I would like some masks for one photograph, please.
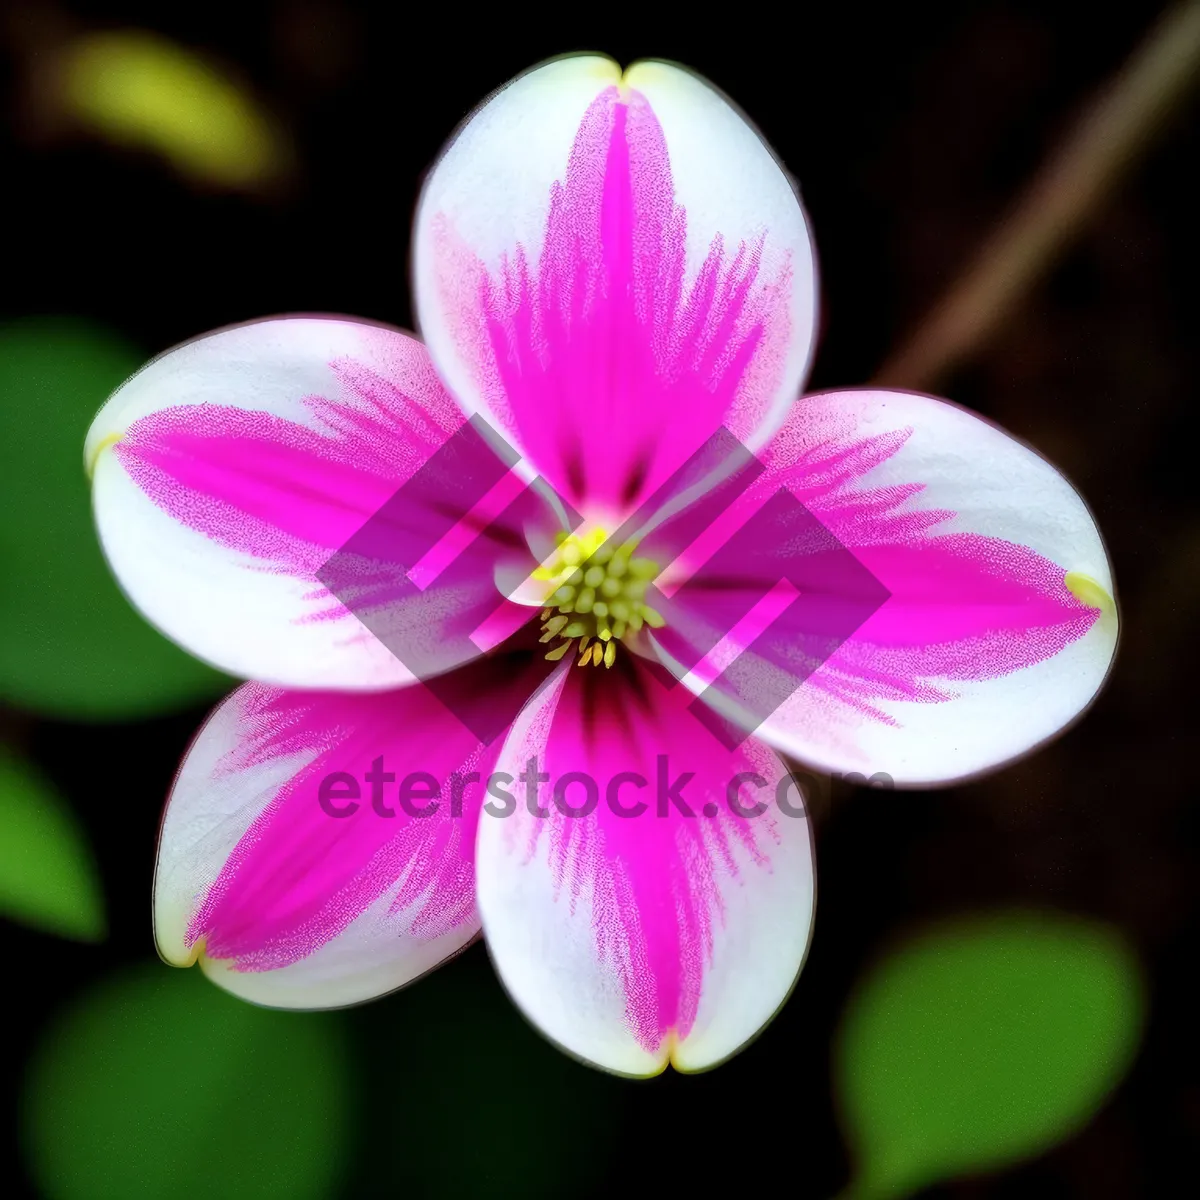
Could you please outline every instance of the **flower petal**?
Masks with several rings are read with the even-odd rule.
[[[177,966],[197,961],[220,986],[253,1002],[292,1008],[334,1007],[369,999],[413,980],[465,946],[479,930],[474,891],[473,855],[482,785],[495,758],[448,708],[420,685],[382,694],[295,692],[247,683],[229,697],[202,728],[181,767],[163,819],[155,881],[155,936],[161,956]],[[503,683],[505,668],[481,661],[449,676],[463,704]]]
[[[436,451],[473,431],[439,382],[419,341],[399,331],[346,319],[287,318],[255,322],[209,334],[158,357],[116,392],[96,417],[87,440],[97,526],[109,562],[131,600],[157,627],[198,656],[236,675],[297,687],[383,688],[453,667],[478,652],[465,636],[502,602],[493,577],[502,559],[520,551],[480,541],[455,572],[422,591],[408,581],[400,557],[410,566],[487,488],[463,486],[461,473],[430,465]],[[335,561],[344,575],[345,549],[381,510],[388,514],[392,573],[398,569],[411,596],[383,588],[386,600],[351,602],[324,570]],[[417,668],[371,617],[373,611],[418,627],[446,660]],[[500,479],[510,467],[476,436],[472,450],[478,467]],[[411,602],[407,618],[398,600]]]
[[[758,742],[731,753],[688,711],[689,695],[661,672],[626,654],[612,671],[565,667],[519,717],[497,763],[497,776],[510,799],[484,809],[479,831],[477,866],[480,912],[489,949],[509,993],[529,1018],[566,1050],[616,1073],[643,1076],[660,1072],[669,1060],[682,1071],[700,1070],[729,1057],[758,1032],[783,1004],[799,972],[810,937],[814,897],[813,861],[808,817],[779,760]]]
[[[470,117],[431,174],[418,207],[415,234],[415,283],[420,325],[438,369],[464,405],[493,419],[563,496],[593,519],[617,520],[658,487],[723,425],[748,444],[764,441],[797,393],[810,360],[815,324],[815,268],[808,226],[792,184],[756,131],[706,82],[681,68],[658,62],[639,62],[624,72],[607,57],[575,56],[546,63],[511,82]]]
[[[676,563],[675,595],[656,598],[667,623],[654,637],[664,662],[722,715],[789,754],[827,769],[885,775],[898,784],[935,784],[959,779],[1005,762],[1054,735],[1087,706],[1101,687],[1116,649],[1117,617],[1107,556],[1092,516],[1074,488],[1045,460],[995,426],[945,401],[906,393],[859,391],[812,396],[799,402],[779,433],[758,457],[765,469],[722,514],[724,546],[706,562]],[[782,578],[794,579],[804,604],[733,630],[734,622]],[[780,489],[795,498],[788,520],[778,520]],[[754,533],[750,514],[772,511],[777,520]]]

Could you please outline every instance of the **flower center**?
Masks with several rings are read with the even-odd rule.
[[[612,546],[605,531],[599,528],[583,536],[562,532],[556,536],[558,551],[550,564],[535,570],[532,577],[548,584],[548,593],[542,615],[543,643],[557,642],[544,657],[556,662],[570,653],[578,653],[578,666],[613,666],[619,642],[633,637],[644,625],[661,629],[664,617],[644,601],[648,583],[660,573],[659,563],[635,555],[636,541]]]

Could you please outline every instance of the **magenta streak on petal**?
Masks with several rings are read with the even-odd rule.
[[[560,902],[574,910],[587,898],[598,957],[616,975],[625,996],[625,1018],[640,1046],[654,1053],[671,1033],[683,1039],[693,1027],[705,979],[725,923],[724,894],[746,885],[746,871],[771,871],[771,854],[781,835],[771,813],[749,820],[735,818],[726,805],[727,783],[741,771],[757,771],[774,786],[782,771],[777,759],[761,744],[751,743],[732,754],[687,710],[684,689],[668,690],[633,658],[604,679],[588,671],[570,670],[538,758],[552,782],[542,788],[542,803],[550,809],[550,819],[531,821],[526,852],[532,858],[544,838]],[[597,782],[601,801],[592,816],[566,819],[552,807],[552,786],[567,772],[585,771]],[[674,807],[657,816],[657,776],[659,755],[665,758],[670,779],[694,772],[681,791],[694,816],[685,817]],[[649,782],[644,790],[626,783],[616,795],[624,806],[644,799],[649,809],[639,817],[615,816],[604,795],[611,782],[624,771],[636,772]],[[565,804],[581,805],[583,794],[576,784],[565,792]],[[703,815],[709,801],[719,809],[716,817]]]
[[[781,375],[791,325],[786,304],[792,272],[788,255],[771,249],[770,230],[728,252],[719,234],[690,274],[686,258],[687,217],[675,200],[671,169],[661,126],[644,96],[610,88],[593,101],[575,138],[564,179],[552,187],[544,241],[540,249],[516,245],[491,274],[441,217],[434,227],[438,280],[451,328],[493,411],[557,490],[580,509],[623,515],[661,484],[722,425],[746,438],[764,415]]]
[[[316,951],[399,882],[390,907],[397,933],[430,940],[475,919],[473,855],[482,786],[469,772],[486,780],[495,758],[420,685],[375,696],[293,692],[249,684],[244,705],[245,739],[218,767],[212,786],[233,786],[276,757],[296,755],[307,761],[275,793],[238,843],[192,917],[185,935],[189,946],[203,939],[208,956],[232,961],[238,970],[261,971],[288,965]],[[358,779],[362,795],[357,813],[334,818],[319,804],[319,781],[332,772],[347,772]],[[438,812],[424,818],[405,814],[397,793],[406,774],[427,771],[443,790]],[[396,816],[379,816],[363,776],[379,756],[398,780],[383,786],[383,805]],[[471,666],[460,672],[460,687],[476,692],[489,686],[489,667]],[[420,791],[410,802],[421,807],[428,802]]]
[[[126,470],[154,502],[184,524],[221,543],[261,561],[264,569],[309,576],[452,434],[463,418],[435,381],[418,378],[419,398],[354,361],[340,360],[330,365],[350,397],[336,401],[316,396],[303,399],[315,419],[313,428],[272,414],[210,404],[166,408],[135,421],[114,449]]]
[[[124,469],[153,502],[185,525],[249,557],[253,568],[297,577],[312,585],[304,597],[310,607],[297,618],[305,622],[344,619],[348,602],[358,620],[346,624],[346,640],[380,639],[410,670],[424,678],[459,664],[478,652],[466,637],[501,601],[494,575],[498,566],[513,559],[532,568],[529,552],[515,536],[502,546],[493,538],[480,538],[422,593],[409,583],[408,568],[418,565],[459,517],[467,516],[477,498],[459,475],[438,466],[438,451],[469,428],[422,358],[414,367],[414,396],[356,362],[340,360],[331,367],[347,398],[307,397],[305,404],[315,419],[313,428],[269,413],[208,404],[167,408],[135,421],[115,449]],[[374,543],[388,542],[386,552],[361,562],[342,552],[348,543],[365,536]],[[483,440],[471,436],[475,466],[485,457],[501,475],[506,470]],[[431,652],[416,654],[413,639],[430,642]],[[506,476],[504,500],[520,481]],[[330,576],[345,584],[331,595]],[[401,488],[420,475],[420,486]]]
[[[825,702],[848,706],[859,715],[894,724],[876,703],[884,699],[936,703],[954,698],[954,681],[990,680],[1048,659],[1088,632],[1100,614],[1077,599],[1063,583],[1064,569],[1026,547],[981,534],[936,532],[955,515],[948,510],[918,507],[924,486],[919,483],[868,489],[859,482],[866,473],[897,453],[912,434],[909,428],[863,437],[844,419],[807,427],[803,403],[760,457],[767,469],[704,536],[702,548],[682,558],[675,571],[681,579],[693,575],[713,542],[722,542],[780,487],[787,487],[892,595],[832,654],[821,653],[821,638],[759,620],[739,629],[739,646],[726,648],[697,675],[709,684],[742,648],[761,635],[753,654],[723,683],[723,690],[744,702],[764,690],[762,669],[793,674],[815,716]],[[693,661],[688,647],[714,642],[744,610],[745,592],[763,593],[776,579],[746,578],[707,591],[692,590],[686,607],[656,639],[679,662]],[[797,551],[819,554],[819,546]]]
[[[1064,568],[1024,546],[974,533],[937,532],[955,515],[951,511],[919,506],[923,485],[918,481],[885,488],[863,488],[860,478],[900,451],[913,432],[906,428],[864,438],[843,414],[813,423],[807,451],[793,463],[786,436],[776,440],[763,458],[769,468],[757,486],[787,484],[810,510],[892,592],[889,599],[825,665],[831,684],[862,699],[873,697],[934,701],[950,699],[954,692],[931,681],[992,679],[1048,659],[1090,630],[1100,613],[1078,600],[1064,585]],[[791,420],[800,422],[805,416],[802,405]]]
[[[1026,547],[979,535],[961,534],[927,538],[917,544],[861,547],[857,557],[892,591],[892,597],[827,664],[831,677],[841,676],[847,688],[862,697],[865,689],[849,686],[849,680],[862,681],[868,696],[936,703],[954,697],[954,690],[940,682],[994,679],[1048,659],[1085,634],[1101,614],[1073,596],[1063,582],[1063,570]]]

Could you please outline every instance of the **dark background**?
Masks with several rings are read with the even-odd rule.
[[[159,3],[18,7],[8,0],[3,28],[5,122],[0,129],[0,194],[5,211],[0,317],[66,313],[102,320],[154,353],[210,328],[281,311],[345,312],[412,327],[407,265],[410,219],[423,174],[452,130],[486,94],[540,59],[573,49],[676,59],[706,75],[748,112],[800,183],[816,233],[824,289],[823,332],[812,388],[866,383],[954,279],[1096,93],[1142,40],[1160,6],[979,3],[867,6],[857,4],[685,7],[658,25],[644,4],[536,12],[515,6],[486,21],[455,5],[335,4],[331,0],[166,6]],[[1124,640],[1110,684],[1086,718],[1050,747],[987,780],[935,793],[837,793],[818,815],[819,917],[809,962],[789,1005],[753,1046],[713,1074],[633,1084],[586,1071],[545,1046],[511,1010],[478,945],[430,982],[353,1013],[350,1028],[364,1066],[354,1119],[367,1146],[345,1183],[345,1197],[437,1194],[437,1157],[500,1144],[553,1172],[550,1194],[662,1193],[724,1186],[825,1198],[843,1187],[850,1169],[829,1089],[831,1036],[852,981],[880,945],[921,919],[981,906],[1031,902],[1112,922],[1138,947],[1151,982],[1149,1025],[1134,1070],[1086,1129],[1036,1161],[928,1196],[1167,1196],[1193,1174],[1200,1123],[1195,971],[1200,859],[1191,752],[1200,541],[1193,452],[1199,128],[1195,103],[1183,106],[1152,152],[985,347],[935,388],[1036,445],[1074,480],[1093,508],[1113,556]],[[25,135],[38,38],[66,22],[157,29],[237,70],[285,121],[297,148],[298,176],[275,196],[206,195],[147,156],[79,138],[48,145]],[[131,725],[75,725],[4,713],[4,726],[74,803],[98,853],[112,932],[105,946],[66,951],[52,939],[5,926],[6,1065],[16,1077],[39,1030],[71,993],[118,964],[152,955],[149,901],[158,813],[176,764],[204,711]],[[454,1049],[455,1022],[483,1023],[539,1084],[489,1082]],[[438,1094],[406,1094],[406,1046],[433,1038],[446,1044]],[[24,1188],[15,1136],[6,1132],[17,1192]],[[6,1086],[6,1131],[15,1129],[17,1093]]]

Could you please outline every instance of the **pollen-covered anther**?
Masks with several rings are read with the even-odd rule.
[[[583,536],[561,532],[556,539],[558,550],[550,564],[534,571],[534,578],[547,584],[547,595],[542,613],[542,644],[560,640],[545,656],[549,661],[559,661],[569,653],[577,654],[577,666],[614,666],[618,643],[637,633],[644,625],[660,629],[664,623],[663,616],[645,602],[647,586],[659,573],[659,563],[636,555],[636,541],[614,546],[603,529],[597,529]]]

